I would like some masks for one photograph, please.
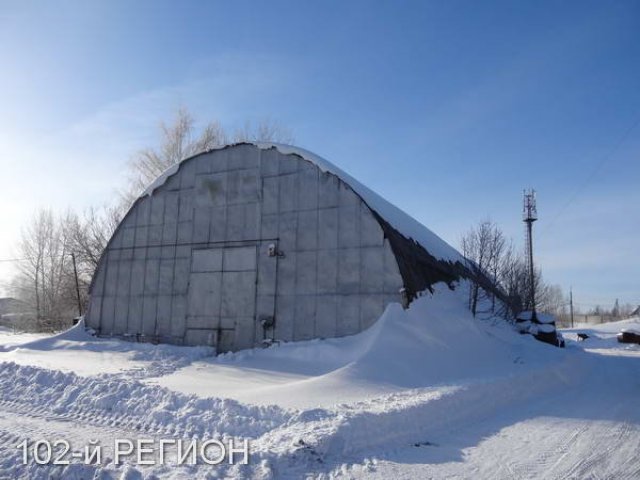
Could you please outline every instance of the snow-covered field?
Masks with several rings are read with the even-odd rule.
[[[440,288],[435,295],[416,301],[407,312],[393,304],[372,328],[352,337],[294,343],[214,357],[208,348],[157,346],[93,338],[78,327],[55,337],[19,336],[0,330],[0,478],[379,478],[640,478],[640,346],[618,344],[614,336],[621,328],[640,327],[640,319],[564,331],[568,346],[563,351],[520,335],[502,322],[472,319],[465,308],[461,292]],[[112,444],[118,439],[187,439],[249,440],[249,465],[187,465],[176,465],[177,453],[169,447],[165,465],[138,466],[134,456],[122,465],[114,465]],[[31,461],[24,465],[18,443],[28,441],[64,439],[71,443],[71,452],[78,452],[96,439],[104,448],[100,464],[38,465]],[[585,342],[577,342],[578,331],[591,335]]]

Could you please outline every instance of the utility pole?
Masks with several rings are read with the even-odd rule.
[[[570,310],[571,324],[571,328],[575,327],[574,326],[574,317],[573,302],[572,291],[572,287],[570,287]]]
[[[72,252],[71,254],[74,272],[76,289],[77,298],[78,310],[78,315],[82,317],[82,306],[80,294],[79,283],[78,275],[77,270],[75,254]]]
[[[523,220],[526,225],[526,245],[528,256],[528,266],[530,281],[530,301],[532,314],[531,315],[531,321],[536,323],[537,317],[535,303],[535,276],[533,258],[533,251],[532,228],[533,223],[538,219],[536,201],[535,190],[524,191],[523,214]]]

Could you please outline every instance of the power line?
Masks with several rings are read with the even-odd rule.
[[[29,260],[25,258],[19,259],[21,258],[14,258],[12,259],[0,259],[0,263],[9,262],[24,261]]]
[[[640,116],[638,116],[628,129],[627,129],[613,146],[602,158],[596,165],[587,178],[580,184],[577,187],[567,201],[546,225],[543,229],[545,233],[555,222],[584,189],[595,177],[606,163],[610,160],[631,134],[640,124]]]
[[[34,259],[26,258],[9,258],[7,259],[0,259],[0,263],[8,262],[12,262],[29,261]],[[54,258],[56,259],[69,257],[72,254],[65,254],[63,255],[56,255],[52,256],[48,255],[45,255],[44,258],[49,259]]]

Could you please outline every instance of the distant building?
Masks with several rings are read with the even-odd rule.
[[[131,337],[139,340],[194,345],[210,345],[222,352],[254,347],[265,342],[303,340],[319,337],[336,337],[357,333],[371,326],[391,301],[407,304],[438,281],[453,285],[455,281],[472,275],[460,254],[428,229],[325,160],[302,149],[283,145],[240,143],[213,150],[185,160],[165,173],[136,201],[111,238],[92,280],[90,302],[85,321],[101,335]]]

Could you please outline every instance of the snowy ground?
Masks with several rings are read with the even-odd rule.
[[[209,349],[138,344],[92,338],[79,328],[55,337],[19,336],[0,331],[0,478],[187,478],[570,478],[640,478],[640,346],[618,344],[614,336],[622,327],[640,328],[640,319],[564,331],[569,347],[559,350],[514,333],[510,327],[495,322],[471,320],[458,293],[443,288],[432,297],[419,300],[407,312],[393,305],[371,329],[353,337],[297,343],[215,357]],[[175,465],[175,452],[169,451],[169,465],[161,466],[117,465],[109,462],[114,438],[189,439],[248,439],[251,446],[250,465]],[[66,439],[76,452],[96,438],[106,448],[100,465],[23,465],[16,445],[24,439]],[[589,339],[577,343],[577,331],[591,335]]]

